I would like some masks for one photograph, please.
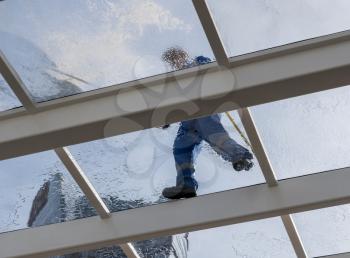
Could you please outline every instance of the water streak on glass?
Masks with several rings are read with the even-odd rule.
[[[94,215],[95,211],[88,202],[83,194],[53,152],[50,151],[3,161],[0,161],[0,233],[22,229],[67,221],[89,216]]]
[[[296,214],[294,215],[296,226],[297,226],[304,245],[310,257],[317,257],[350,252],[350,205],[344,205]]]
[[[191,2],[186,0],[171,1],[161,0],[148,0],[144,1],[134,0],[126,1],[104,0],[95,1],[89,0],[25,0],[0,1],[0,47],[17,71],[36,101],[43,101],[79,93],[150,76],[166,72],[170,69],[163,64],[160,57],[163,51],[172,46],[177,45],[184,48],[193,56],[200,55],[213,56]]]
[[[22,106],[20,102],[15,95],[12,90],[8,85],[4,78],[3,78],[1,74],[0,75],[0,112],[3,111],[4,111],[18,107]]]
[[[253,107],[253,114],[268,154],[279,179],[295,177],[320,172],[342,168],[350,166],[349,154],[350,150],[350,125],[349,121],[350,103],[350,86],[326,91]]]
[[[258,0],[222,0],[218,1],[214,0],[208,0],[209,5],[229,55],[234,56],[253,52],[325,35],[350,29],[350,17],[348,13],[350,9],[350,2],[347,0],[295,0],[291,1],[269,0],[260,1]]]
[[[162,195],[163,188],[175,185],[177,174],[173,154],[173,145],[180,123],[170,125],[169,129],[152,128],[92,142],[71,146],[70,150],[108,206],[113,212],[160,203],[166,201]],[[265,182],[258,164],[254,159],[255,165],[251,171],[236,172],[233,168],[231,163],[223,159],[204,141],[195,152],[195,175],[199,183],[198,195],[201,195],[258,184]],[[221,121],[231,137],[244,147],[250,149],[225,115],[222,115]],[[237,114],[232,112],[240,128],[244,131]]]

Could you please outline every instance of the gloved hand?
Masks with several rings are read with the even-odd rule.
[[[161,127],[162,129],[166,129],[170,127],[170,125],[168,124],[166,124]]]

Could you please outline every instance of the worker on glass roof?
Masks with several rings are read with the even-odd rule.
[[[253,156],[251,152],[239,144],[231,138],[221,123],[221,116],[217,114],[205,117],[181,122],[173,147],[173,153],[175,161],[177,173],[176,184],[174,187],[168,187],[163,190],[163,196],[169,199],[178,199],[195,197],[198,187],[198,183],[194,176],[194,158],[199,150],[199,146],[204,139],[223,159],[231,163],[233,167],[236,171],[249,170],[254,166],[252,162]],[[166,50],[162,56],[162,60],[170,65],[174,69],[182,69],[204,64],[211,63],[211,58],[200,56],[190,59],[188,53],[179,47],[173,47]],[[169,127],[167,124],[163,128]]]

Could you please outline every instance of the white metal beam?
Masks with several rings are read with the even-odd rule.
[[[2,120],[0,124],[0,151],[0,160],[69,145],[102,138],[182,120],[214,113],[221,112],[268,102],[342,86],[350,84],[350,33],[343,33],[316,40],[311,40],[308,45],[306,42],[280,48],[274,52],[266,51],[266,55],[258,53],[239,58],[231,63],[232,69],[220,69],[213,64],[174,73],[174,77],[160,76],[121,85],[93,93],[82,94],[39,105],[39,113],[32,115],[20,115]],[[167,117],[171,111],[172,115]]]
[[[229,66],[229,59],[227,58],[227,54],[214,20],[212,16],[207,3],[206,0],[192,0],[193,4],[195,8],[202,25],[214,54],[217,62],[220,65],[227,67]]]
[[[243,125],[252,144],[253,149],[257,158],[263,174],[267,183],[271,187],[277,186],[278,182],[262,142],[249,109],[247,108],[239,109],[239,112]],[[211,12],[209,10],[206,0],[192,0],[205,31],[209,42],[219,65],[229,66],[229,60],[222,40],[221,39]],[[291,215],[283,215],[281,218],[288,235],[298,258],[307,258],[307,255]]]
[[[67,148],[58,148],[54,150],[58,156],[69,172],[72,176],[75,181],[86,196],[90,203],[96,210],[98,214],[101,218],[106,219],[111,215],[109,210],[87,177],[83,172],[78,164]]]
[[[54,150],[58,156],[67,169],[89,200],[93,206],[97,211],[101,218],[108,218],[110,213],[108,209],[103,201],[94,188],[73,157],[70,153],[67,148],[58,148]],[[2,74],[7,81],[10,86],[13,90],[15,94],[29,114],[34,114],[37,110],[36,103],[34,103],[30,96],[30,94],[14,69],[10,64],[3,54],[0,49],[0,69]]]
[[[102,219],[106,219],[111,215],[109,210],[84,173],[67,148],[56,148],[55,151],[59,158],[65,166],[74,179],[81,189],[86,196],[89,201],[96,210],[98,214]],[[1,71],[8,83],[9,83],[15,94],[21,102],[23,106],[29,114],[34,114],[37,110],[36,104],[32,100],[29,93],[26,89],[24,85],[15,71],[12,67],[8,62],[0,50],[0,67]],[[139,257],[136,251],[130,243],[128,243],[120,246],[128,258],[139,258]]]
[[[0,243],[1,257],[30,257],[30,255],[37,257],[69,253],[140,240],[221,226],[278,216],[305,211],[350,203],[350,189],[348,185],[350,178],[350,168],[349,168],[280,181],[277,187],[269,187],[265,184],[252,186],[203,196],[195,198],[134,209],[113,213],[109,219],[105,220],[94,217],[35,228],[0,234]],[[18,243],[14,249],[13,243]]]
[[[298,258],[307,258],[308,256],[307,254],[304,246],[293,219],[291,215],[282,215],[281,218],[288,235],[293,247],[296,254]]]
[[[1,50],[0,51],[0,71],[2,75],[8,84],[22,104],[28,111],[30,111],[35,112],[36,108],[35,104],[31,98],[30,95],[29,91],[27,90],[19,76],[15,70],[10,64]]]
[[[270,161],[264,147],[260,136],[255,124],[249,108],[245,108],[238,111],[243,125],[250,140],[255,155],[257,159],[263,174],[267,183],[271,187],[276,187],[278,184],[278,182]],[[292,216],[287,214],[282,216],[281,217],[283,223],[293,247],[298,258],[308,258],[307,254],[297,230],[293,220]]]
[[[140,257],[137,252],[135,248],[134,248],[132,244],[128,243],[126,244],[121,244],[120,247],[128,258],[140,258]]]
[[[250,110],[248,108],[244,108],[239,110],[239,115],[248,137],[250,141],[255,155],[257,159],[263,174],[267,183],[271,187],[278,185],[277,179],[270,162],[266,152],[262,141],[251,114]]]
[[[86,176],[83,172],[78,164],[67,148],[63,147],[64,148],[56,148],[55,151],[59,158],[65,166],[87,198],[91,204],[96,210],[98,214],[102,219],[106,219],[110,216],[110,212],[106,205],[97,192]],[[37,110],[36,103],[33,102],[28,91],[18,75],[10,64],[0,50],[0,69],[1,73],[14,92],[15,94],[29,114],[34,114]],[[139,258],[137,253],[132,244],[128,243],[120,246],[128,258]]]
[[[54,150],[58,156],[75,181],[86,196],[90,203],[96,210],[98,214],[102,219],[106,219],[110,217],[110,212],[108,208],[89,180],[67,148],[58,148]],[[137,252],[131,243],[127,243],[125,244],[121,244],[120,247],[128,258],[140,258]]]

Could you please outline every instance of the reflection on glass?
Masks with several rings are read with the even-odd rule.
[[[21,104],[17,98],[14,94],[12,90],[4,79],[0,73],[0,112],[3,111],[22,106],[21,105]]]
[[[282,45],[315,37],[321,36],[350,29],[350,17],[347,12],[350,8],[350,2],[347,0],[297,0],[291,1],[269,0],[262,1],[254,0],[238,1],[240,0],[208,0],[211,9],[225,45],[228,51],[230,56],[234,56]]]
[[[140,131],[96,141],[69,147],[72,153],[112,211],[116,211],[158,203],[165,200],[162,196],[162,191],[165,187],[174,186],[177,174],[173,154],[173,146],[180,124],[173,124],[167,129],[156,128]],[[262,183],[264,179],[257,163],[250,171],[235,172],[230,162],[224,160],[207,142],[203,141],[200,145],[196,146],[194,167],[196,172],[195,178],[197,179],[199,186],[197,194],[201,195],[236,188]],[[250,149],[235,129],[227,117],[223,114],[221,120],[224,127],[231,137],[244,147]],[[236,113],[232,113],[241,129],[242,125]]]
[[[279,179],[289,178],[298,176],[341,168],[350,166],[350,161],[348,155],[350,151],[350,125],[349,121],[350,103],[350,87],[344,87],[336,89],[267,104],[254,107],[253,110],[254,117],[273,166]]]
[[[297,227],[305,247],[310,257],[316,257],[329,255],[333,254],[350,252],[350,206],[347,205],[340,206],[301,213],[293,215]]]
[[[88,203],[78,187],[53,152],[52,151],[2,161],[0,163],[0,233],[4,232],[62,222],[88,216],[95,212]],[[86,214],[85,210],[90,212]]]
[[[123,1],[105,0],[97,1],[75,0],[33,0],[29,1],[14,0],[0,2],[0,47],[22,78],[37,102],[78,93],[129,81],[166,72],[169,68],[163,64],[160,57],[163,51],[172,45],[178,45],[186,49],[194,56],[202,54],[213,56],[191,2],[186,0],[171,1],[161,0],[153,0],[141,1],[137,0]]]

